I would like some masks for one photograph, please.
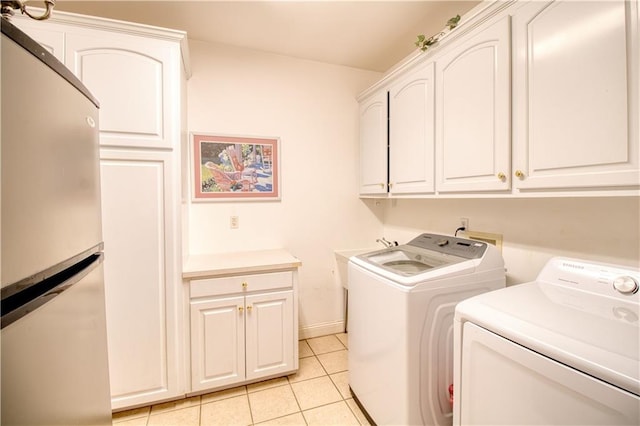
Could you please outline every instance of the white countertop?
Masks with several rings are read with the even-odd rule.
[[[281,270],[294,269],[301,266],[301,261],[284,249],[267,250],[225,253],[201,254],[189,256],[183,266],[183,270],[182,277],[186,279],[199,278],[206,278],[219,276],[260,272],[267,272]]]
[[[350,257],[360,255],[366,253],[372,252],[383,249],[383,247],[370,247],[368,248],[353,249],[337,250],[334,251],[336,258],[343,261],[348,262]]]
[[[350,257],[359,255],[365,253],[372,252],[380,249],[380,247],[374,248],[349,249],[341,250],[334,250],[336,261],[338,278],[343,288],[348,289],[348,274],[347,267]]]

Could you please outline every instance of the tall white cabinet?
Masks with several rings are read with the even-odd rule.
[[[103,235],[105,247],[105,286],[112,409],[117,410],[185,395],[183,340],[181,267],[180,174],[181,148],[185,146],[183,114],[185,103],[184,84],[189,72],[186,33],[57,12],[50,21],[36,23],[16,18],[16,24],[51,51],[84,83],[100,102],[100,129]]]

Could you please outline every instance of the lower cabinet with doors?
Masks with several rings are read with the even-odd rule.
[[[294,373],[298,368],[298,291],[297,287],[299,260],[282,250],[195,256],[190,258],[183,273],[188,290],[190,350],[190,394],[235,386]]]

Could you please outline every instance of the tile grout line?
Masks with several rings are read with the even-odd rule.
[[[293,395],[295,400],[298,407],[298,411],[301,415],[306,426],[308,424],[301,408],[300,403],[298,400],[298,398],[296,395],[288,376],[287,377],[287,383]]]
[[[309,339],[305,339],[298,342],[305,342],[312,354],[298,359],[304,359],[314,357],[324,373],[320,376],[312,377],[294,382],[295,383],[301,383],[316,379],[323,377],[328,377],[335,391],[337,391],[341,399],[336,401],[309,408],[307,411],[342,402],[346,404],[349,410],[360,424],[358,416],[347,402],[350,398],[343,396],[331,375],[348,372],[348,368],[344,370],[337,371],[330,374],[325,366],[320,360],[318,356],[348,350],[348,346],[336,335],[331,335],[338,341],[342,348],[319,353],[315,352],[309,343]],[[254,391],[253,393],[288,385],[290,390],[294,397],[298,410],[297,412],[267,420],[265,421],[270,421],[298,413],[302,415],[305,425],[308,423],[297,397],[293,389],[290,377],[295,374],[284,376],[287,382],[280,385],[275,385],[265,389]],[[146,426],[148,426],[151,420],[153,405],[148,405],[148,411],[142,416],[129,418],[123,417],[113,425],[127,421],[144,418]],[[251,425],[255,424],[247,385],[242,385],[245,389],[244,395],[247,399],[249,414],[251,421]],[[202,426],[202,406],[203,404],[202,395],[199,395],[198,408],[198,424]],[[215,401],[206,402],[207,404],[232,398],[234,396],[228,396]],[[193,407],[193,406],[167,410],[166,412],[170,412]],[[165,412],[160,412],[158,415],[164,414]]]
[[[253,413],[251,407],[251,402],[249,396],[248,388],[245,386],[246,393],[245,395],[247,399],[247,403],[249,410],[249,414],[251,421],[251,425],[254,425],[255,423],[253,416]]]

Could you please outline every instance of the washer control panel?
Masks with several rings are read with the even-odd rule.
[[[483,242],[444,235],[424,233],[410,241],[408,245],[419,247],[425,249],[447,254],[453,255],[467,259],[473,259],[482,258],[487,248],[487,243]]]

